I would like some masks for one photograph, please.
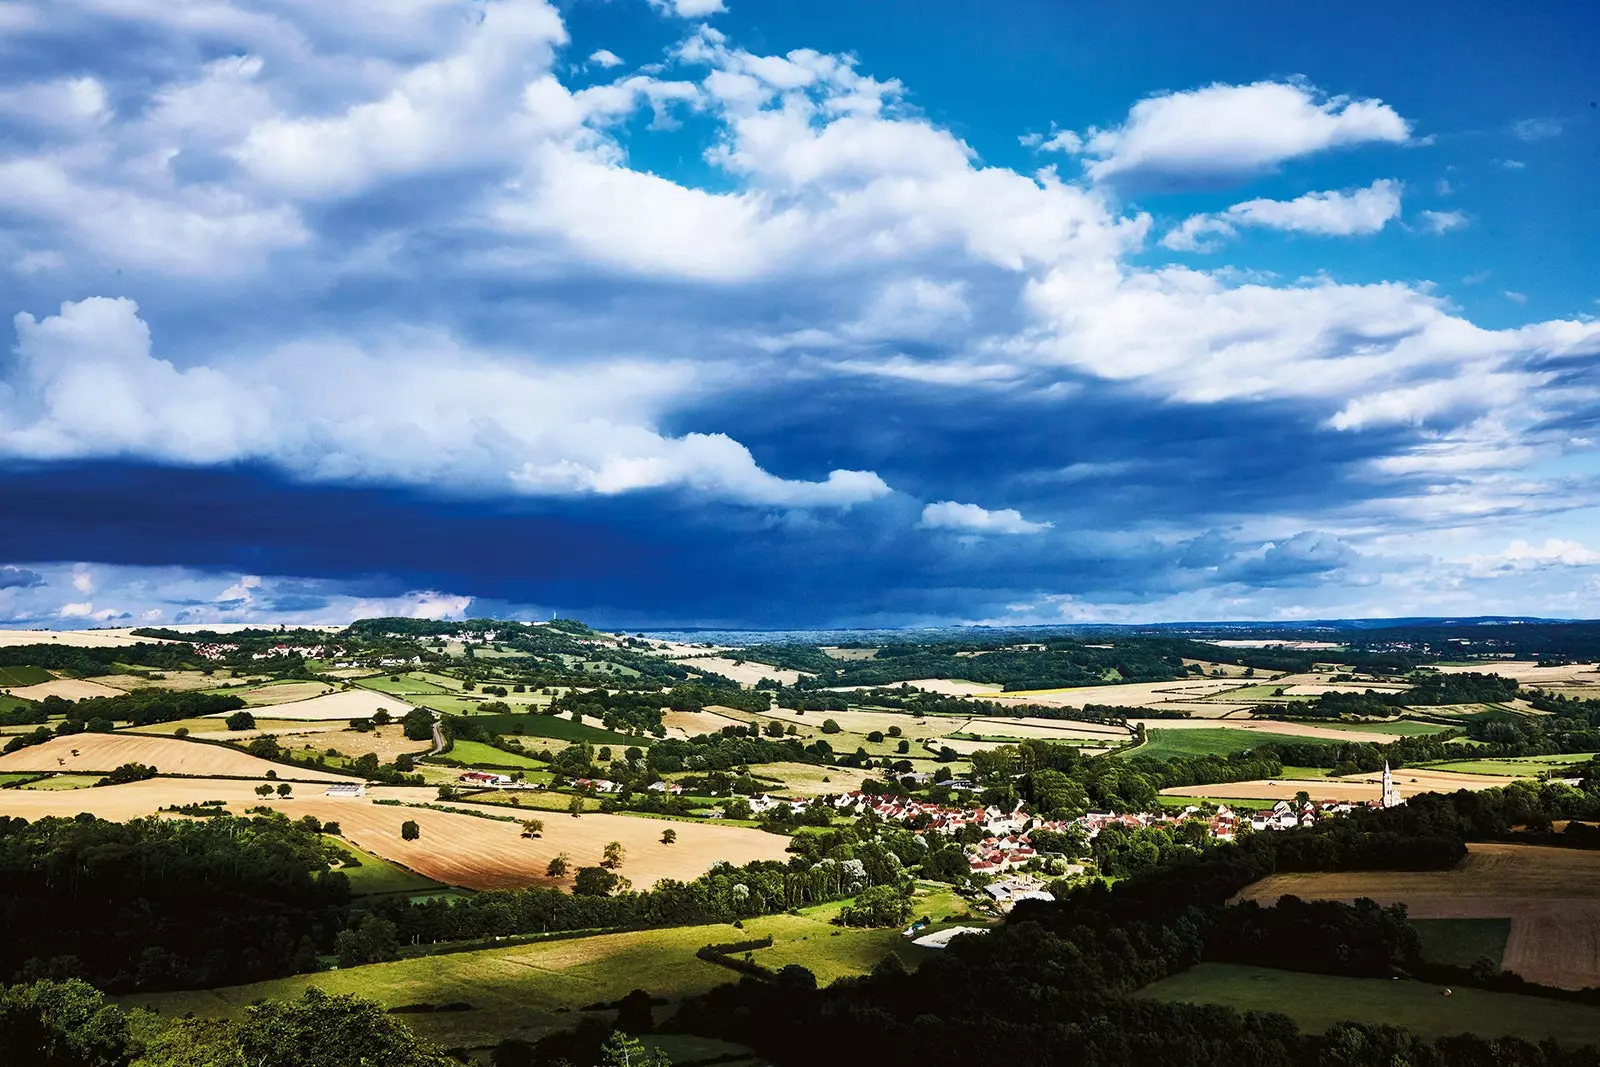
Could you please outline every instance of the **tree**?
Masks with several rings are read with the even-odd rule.
[[[769,720],[763,728],[764,733],[771,738],[782,738],[785,733],[785,728],[784,724],[776,720]]]
[[[252,713],[248,711],[237,711],[227,716],[225,722],[227,729],[231,731],[242,731],[256,728],[256,721]]]
[[[269,784],[263,783],[255,788],[254,792],[259,796],[265,798],[269,796],[273,793],[273,787]]]
[[[547,866],[546,873],[548,877],[560,879],[565,877],[569,868],[569,861],[567,856],[563,853],[551,859]]]
[[[102,994],[88,983],[75,979],[62,982],[46,981],[0,989],[0,1064],[37,1064],[64,1067],[118,1067],[128,1061],[124,1049],[129,1039],[128,1020],[122,1009],[107,1002]]]
[[[571,798],[568,806],[569,812],[573,818],[577,818],[581,817],[584,806],[583,798],[575,793]]]
[[[415,1036],[402,1022],[386,1014],[380,1004],[351,995],[330,995],[314,987],[307,990],[299,1000],[266,1001],[248,1008],[235,1027],[236,1044],[250,1067],[350,1067],[359,1063],[387,1067],[448,1067],[455,1062]]]
[[[335,947],[342,968],[392,960],[398,956],[398,943],[395,924],[378,916],[369,914],[363,917],[356,927],[342,931],[336,936]]]
[[[400,834],[403,840],[410,841],[418,840],[420,837],[420,829],[417,823],[413,820],[407,820],[402,823]]]
[[[907,754],[910,750],[910,745],[909,741],[902,739],[897,743],[896,750],[897,754]]]
[[[1296,791],[1294,799],[1295,807],[1302,808],[1310,804],[1311,800],[1310,794],[1306,790]]]
[[[663,833],[660,840],[662,844],[667,845],[674,844],[677,838],[677,833],[675,829],[667,828]]]
[[[634,989],[619,1001],[616,1025],[619,1030],[632,1034],[650,1033],[654,1026],[651,998],[647,991],[640,989]]]
[[[836,734],[841,732],[841,728],[837,721],[830,718],[824,720],[821,727],[821,732],[825,734]]]
[[[278,784],[276,791],[280,798],[288,798],[292,794],[293,786],[286,782]]]
[[[580,867],[576,873],[573,889],[574,894],[590,896],[607,896],[618,883],[618,876],[603,867]]]
[[[904,925],[910,918],[912,907],[910,901],[892,886],[880,885],[866,889],[841,911],[838,920],[842,925],[860,927],[894,927]]]
[[[336,821],[327,821],[322,824],[321,832],[325,834],[336,836],[342,835],[342,829],[340,823]]]
[[[371,718],[373,724],[379,726],[387,725],[393,721],[390,713],[387,709],[380,707],[374,713]]]
[[[612,1034],[602,1047],[599,1067],[671,1067],[671,1061],[663,1051],[647,1049],[640,1041],[618,1031]]]
[[[534,818],[526,819],[522,824],[522,836],[526,838],[532,838],[539,837],[542,833],[544,829],[544,823],[542,819]]]
[[[414,708],[402,718],[402,727],[406,738],[410,740],[428,741],[433,739],[434,716],[432,712],[423,708]]]
[[[723,807],[725,817],[730,819],[745,820],[752,818],[753,811],[748,801],[742,798],[732,798]]]
[[[604,848],[601,866],[609,870],[614,870],[622,865],[625,854],[624,846],[618,841],[611,841]]]
[[[456,798],[456,790],[453,784],[445,783],[438,786],[437,793],[437,799],[442,800],[452,800]]]

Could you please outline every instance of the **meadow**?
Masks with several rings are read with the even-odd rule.
[[[703,945],[772,936],[774,946],[752,953],[755,959],[772,967],[795,961],[813,970],[820,982],[868,971],[892,951],[911,967],[931,954],[913,945],[896,930],[849,929],[828,923],[840,905],[828,905],[800,912],[748,919],[740,929],[727,925],[690,926],[546,940],[516,946],[424,957],[216,990],[142,995],[122,998],[126,1005],[155,1007],[164,1014],[233,1015],[260,997],[295,996],[311,984],[334,993],[358,993],[390,1007],[422,1003],[469,1003],[472,1011],[407,1014],[406,1021],[419,1033],[447,1047],[491,1045],[507,1035],[531,1039],[574,1025],[583,1006],[613,1001],[638,988],[674,1001],[739,978],[734,972],[694,956]],[[671,1007],[656,1008],[658,1020],[671,1013]]]
[[[402,893],[420,894],[436,892],[446,888],[442,884],[399,866],[358,847],[341,836],[325,835],[325,841],[350,853],[360,861],[360,867],[339,867],[349,880],[353,896],[361,896]]]
[[[1416,919],[1412,922],[1421,937],[1423,958],[1431,962],[1469,968],[1480,959],[1489,959],[1496,968],[1502,965],[1511,929],[1511,920],[1507,918],[1440,918],[1436,919]]]
[[[1383,871],[1273,875],[1247,888],[1240,897],[1268,904],[1289,893],[1305,899],[1353,900],[1365,896],[1383,904],[1404,903],[1413,919],[1506,919],[1510,924],[1502,965],[1532,982],[1573,989],[1600,984],[1600,852],[1495,843],[1473,843],[1465,860],[1451,870],[1407,872]]]
[[[1444,987],[1419,982],[1339,977],[1218,963],[1204,963],[1145,988],[1137,995],[1166,1001],[1224,1005],[1240,1011],[1277,1012],[1289,1017],[1305,1030],[1319,1033],[1339,1022],[1352,1021],[1403,1027],[1433,1039],[1467,1032],[1486,1037],[1512,1036],[1535,1042],[1548,1038],[1570,1045],[1591,1044],[1600,1030],[1600,1007],[1536,997],[1459,988],[1446,997]]]
[[[1267,743],[1302,744],[1336,744],[1340,742],[1324,738],[1310,738],[1263,730],[1216,727],[1193,729],[1147,729],[1147,741],[1140,745],[1120,750],[1115,755],[1119,757],[1147,757],[1159,759],[1200,756],[1223,756],[1245,751]]]

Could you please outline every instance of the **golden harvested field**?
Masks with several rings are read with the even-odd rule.
[[[1003,687],[997,684],[972,682],[964,680],[940,679],[922,679],[909,682],[911,686],[938,694],[950,696],[966,696],[986,698],[1003,692]]]
[[[1164,795],[1250,799],[1292,799],[1297,791],[1305,790],[1315,800],[1347,800],[1355,802],[1379,799],[1381,792],[1381,774],[1363,774],[1343,778],[1259,780],[1199,786],[1174,787],[1162,791]],[[1520,779],[1434,770],[1404,768],[1394,775],[1403,797],[1425,792],[1453,792],[1461,789],[1478,790],[1505,786]]]
[[[29,771],[108,772],[123,764],[133,762],[154,766],[163,773],[170,774],[263,778],[270,769],[283,779],[293,781],[349,781],[348,776],[272,763],[226,747],[181,739],[138,734],[115,733],[111,734],[81,734],[59,737],[0,757],[0,772]]]
[[[1046,739],[1071,738],[1076,739],[1091,738],[1113,743],[1122,743],[1129,739],[1130,730],[1112,724],[995,716],[983,716],[964,719],[949,717],[932,717],[920,721],[936,723],[942,721],[950,723],[950,727],[942,729],[941,733],[977,733],[984,736],[997,736]]]
[[[805,674],[791,669],[782,669],[766,664],[750,661],[736,663],[734,659],[726,657],[697,655],[692,657],[674,657],[679,664],[691,670],[700,669],[722,675],[751,688],[763,678],[769,678],[790,686],[794,685]]]
[[[9,690],[10,695],[29,700],[39,701],[48,696],[54,696],[69,700],[121,695],[123,691],[88,680],[63,679],[54,680],[24,687],[16,687]]]
[[[1167,682],[1133,683],[1038,691],[1013,692],[989,698],[1006,702],[1052,704],[1079,708],[1090,703],[1117,706],[1142,707],[1162,705],[1174,701],[1192,701],[1240,688],[1245,679],[1192,679]]]
[[[121,691],[130,691],[135,689],[152,687],[176,691],[186,691],[212,688],[229,681],[234,681],[222,672],[210,677],[199,671],[166,671],[160,679],[151,679],[139,674],[115,674],[94,677],[88,680]]]
[[[67,647],[90,648],[121,647],[144,643],[168,643],[152,638],[133,638],[123,631],[79,630],[23,630],[8,629],[0,631],[0,647],[37,644],[55,644]]]
[[[1273,875],[1247,888],[1241,897],[1268,903],[1287,893],[1307,899],[1352,900],[1366,896],[1383,904],[1405,903],[1411,918],[1509,918],[1513,921],[1502,966],[1532,981],[1571,989],[1600,985],[1600,853],[1579,850],[1490,843],[1469,845],[1469,856],[1453,870],[1428,872],[1352,872]]]
[[[1516,680],[1524,686],[1555,687],[1560,688],[1569,685],[1600,686],[1600,673],[1593,662],[1584,662],[1558,667],[1539,667],[1536,661],[1501,660],[1465,665],[1439,666],[1439,673],[1491,673]]]
[[[779,779],[784,783],[782,787],[773,789],[774,793],[782,796],[809,799],[815,797],[839,794],[858,788],[861,780],[870,773],[856,769],[824,766],[800,763],[775,763],[756,766],[751,770],[764,779]]]
[[[225,728],[223,718],[215,717],[200,717],[146,725],[120,728],[117,732],[171,736],[179,729],[188,729],[188,736],[203,739],[234,740],[247,740],[265,733],[279,734],[290,730],[301,733],[322,732],[336,732],[348,728],[345,721],[308,722],[297,720],[274,720],[256,715],[257,728],[252,730],[232,731]]]
[[[686,738],[719,731],[726,726],[742,726],[746,724],[744,720],[730,717],[712,709],[707,709],[697,712],[665,711],[662,720],[670,737]]]
[[[396,698],[365,689],[349,689],[287,703],[272,703],[270,715],[276,719],[312,721],[360,718],[369,717],[381,707],[395,717],[402,717],[412,710],[412,706]],[[316,692],[325,692],[325,687],[317,686]]]
[[[372,731],[362,732],[347,729],[335,731],[325,729],[272,731],[286,749],[309,749],[320,752],[335,748],[342,756],[357,757],[369,754],[377,755],[381,763],[390,763],[400,754],[420,755],[432,750],[432,740],[418,741],[407,739],[401,727],[396,724]]]
[[[282,704],[307,700],[333,692],[327,684],[313,681],[271,682],[246,688],[235,686],[229,693],[239,697],[252,707]]]
[[[1217,720],[1129,719],[1130,724],[1141,723],[1148,729],[1230,729],[1342,741],[1365,741],[1373,743],[1387,743],[1400,739],[1398,734],[1367,732],[1353,733],[1349,731],[1311,724],[1258,719],[1230,719]]]
[[[385,788],[363,798],[327,798],[319,785],[300,783],[288,799],[272,796],[264,801],[253,793],[256,782],[212,779],[153,779],[138,783],[73,791],[0,790],[0,814],[35,819],[51,815],[69,817],[85,811],[118,821],[154,814],[162,806],[221,799],[234,814],[264,803],[294,817],[310,815],[340,823],[342,834],[359,847],[437,881],[477,889],[570,884],[572,875],[561,881],[546,877],[547,864],[564,852],[574,868],[599,864],[606,843],[620,840],[627,853],[619,872],[643,888],[662,878],[693,879],[722,859],[739,865],[758,859],[785,860],[788,838],[743,827],[592,813],[577,818],[552,812],[515,813],[504,807],[473,809],[543,819],[546,827],[540,839],[522,839],[520,823],[406,806],[373,804],[374,797],[436,803],[436,791],[428,788]],[[419,823],[420,839],[407,842],[400,837],[400,825],[409,819]],[[678,833],[673,845],[661,844],[662,831],[669,827]]]
[[[607,842],[621,841],[627,854],[620,872],[643,888],[662,878],[693,879],[721,859],[740,865],[757,859],[786,859],[787,838],[747,828],[592,813],[577,818],[552,812],[526,813],[544,819],[545,829],[541,838],[523,839],[519,823],[403,806],[375,805],[367,798],[330,798],[317,795],[272,804],[291,815],[309,814],[338,821],[345,836],[362,848],[440,882],[477,889],[570,884],[572,874],[562,881],[546,877],[547,864],[558,854],[567,854],[572,867],[598,865]],[[435,791],[423,789],[386,789],[380,795],[433,801]],[[402,841],[399,826],[408,819],[418,822],[421,833],[417,841]],[[661,844],[662,831],[670,826],[679,836],[673,845]],[[504,808],[483,809],[499,815]]]

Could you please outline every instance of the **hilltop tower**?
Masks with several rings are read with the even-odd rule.
[[[1384,765],[1382,779],[1382,789],[1380,805],[1384,808],[1390,808],[1401,805],[1403,801],[1398,789],[1394,783],[1390,767],[1386,759]]]

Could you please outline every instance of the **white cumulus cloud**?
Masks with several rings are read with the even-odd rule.
[[[1239,175],[1271,169],[1284,161],[1338,147],[1374,142],[1403,143],[1411,137],[1408,123],[1392,107],[1377,100],[1325,95],[1305,83],[1264,81],[1246,85],[1221,84],[1151,97],[1135,104],[1122,124],[1110,129],[1092,129],[1082,136],[1080,152],[1088,159],[1086,172],[1098,181],[1121,177],[1214,177]]]
[[[1313,192],[1289,201],[1257,199],[1237,204],[1218,214],[1191,216],[1164,237],[1162,243],[1169,248],[1186,251],[1212,251],[1218,246],[1213,239],[1233,236],[1241,226],[1255,227],[1325,236],[1349,236],[1376,233],[1401,213],[1401,184],[1392,180],[1378,180],[1369,187],[1350,191]]]
[[[1425,229],[1432,234],[1442,234],[1466,227],[1470,220],[1464,212],[1458,211],[1441,211],[1424,210],[1420,214]]]
[[[988,510],[979,505],[952,501],[942,501],[927,504],[922,511],[921,524],[924,528],[957,530],[967,533],[1017,535],[1041,533],[1054,525],[1049,522],[1035,522],[1026,520],[1017,509]]]
[[[665,13],[686,19],[704,18],[727,10],[724,0],[650,0],[651,6]]]

